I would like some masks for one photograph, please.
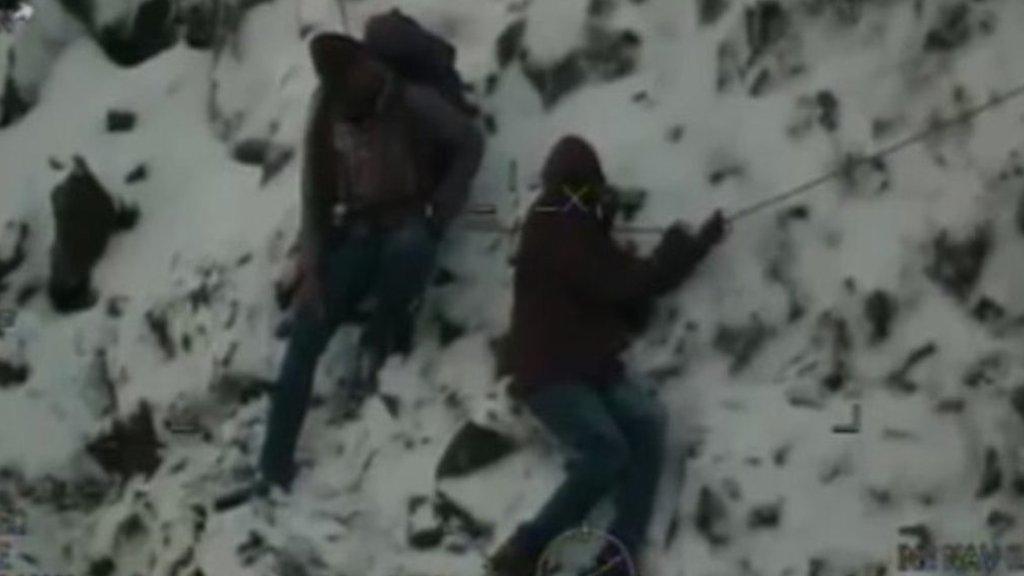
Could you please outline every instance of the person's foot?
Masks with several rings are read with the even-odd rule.
[[[535,555],[527,552],[510,540],[500,547],[487,562],[487,576],[534,576],[539,558]]]
[[[639,571],[636,565],[637,560],[630,554],[623,551],[621,547],[611,544],[606,544],[599,552],[596,556],[593,569],[587,572],[588,575],[599,576],[634,576],[638,575],[645,576],[647,575]]]
[[[231,490],[224,493],[215,500],[214,509],[218,512],[225,512],[247,503],[255,499],[267,500],[274,496],[288,495],[290,491],[290,482],[272,480],[263,474],[257,473],[254,477]]]

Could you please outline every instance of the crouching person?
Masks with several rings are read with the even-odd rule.
[[[294,452],[309,403],[317,362],[340,322],[349,317],[365,298],[373,296],[377,304],[363,330],[364,372],[356,385],[373,386],[375,373],[389,353],[408,349],[414,304],[429,283],[439,239],[464,204],[482,156],[483,136],[470,120],[429,87],[406,83],[358,42],[346,36],[327,33],[313,38],[310,53],[321,85],[314,95],[304,146],[301,237],[303,281],[294,326],[272,398],[260,465],[261,478],[256,487],[275,485],[288,489],[294,475]]]
[[[617,246],[610,234],[615,194],[606,185],[599,159],[589,143],[570,135],[556,144],[543,167],[543,192],[526,220],[516,261],[510,357],[514,380],[510,391],[571,453],[565,480],[531,522],[524,523],[489,561],[493,576],[526,576],[534,574],[543,549],[560,534],[579,526],[603,497],[613,492],[616,516],[608,531],[636,557],[644,545],[662,465],[667,416],[659,403],[628,377],[619,356],[636,327],[636,316],[657,296],[675,288],[724,236],[724,219],[717,211],[693,237],[678,224],[668,229],[650,258],[637,258]]]

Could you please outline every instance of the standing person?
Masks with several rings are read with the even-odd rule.
[[[312,39],[309,51],[321,85],[314,93],[304,147],[301,238],[303,279],[293,331],[271,400],[267,430],[260,461],[261,486],[272,484],[288,489],[294,477],[294,453],[311,395],[314,373],[320,357],[341,320],[350,315],[367,296],[375,295],[376,307],[364,328],[362,348],[367,351],[359,386],[373,386],[374,375],[389,353],[408,348],[413,316],[412,307],[429,282],[440,237],[464,205],[482,156],[483,136],[470,120],[429,87],[404,82],[356,39],[327,32]]]
[[[628,376],[619,357],[636,328],[636,317],[655,297],[676,287],[725,235],[722,213],[716,212],[693,238],[680,225],[671,226],[649,258],[636,258],[617,246],[609,232],[614,213],[614,194],[608,189],[597,154],[585,140],[571,135],[556,143],[543,168],[544,190],[525,223],[516,264],[510,357],[514,380],[510,390],[571,453],[565,480],[531,522],[524,523],[489,561],[494,576],[532,576],[544,547],[560,534],[580,525],[598,502],[614,488],[616,515],[608,531],[636,557],[644,544],[662,464],[666,419],[664,409]]]

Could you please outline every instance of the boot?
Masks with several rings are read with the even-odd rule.
[[[609,543],[604,545],[597,555],[595,559],[593,570],[586,572],[588,573],[601,574],[601,576],[647,576],[645,573],[639,572],[636,563],[637,561],[631,553],[625,552],[618,546]]]
[[[496,553],[488,560],[486,575],[491,576],[535,576],[537,564],[539,558],[535,555],[528,553],[513,542],[509,541],[500,547]]]

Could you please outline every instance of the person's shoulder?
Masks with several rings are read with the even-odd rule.
[[[424,117],[428,119],[446,118],[451,119],[461,117],[456,108],[433,88],[428,86],[423,86],[408,82],[404,82],[401,89],[404,103],[409,110],[418,117]]]

